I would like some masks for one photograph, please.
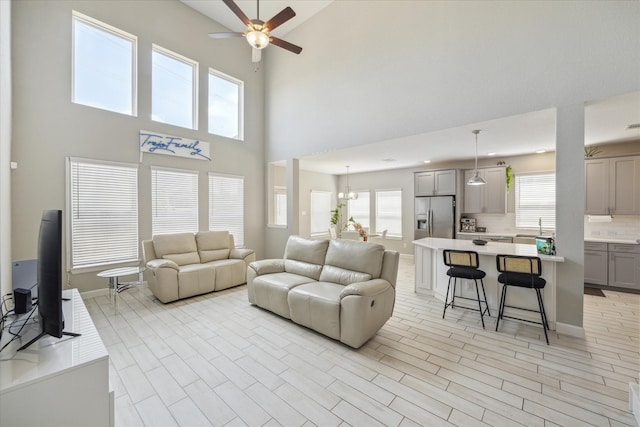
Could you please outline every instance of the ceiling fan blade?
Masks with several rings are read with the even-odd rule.
[[[229,38],[240,37],[244,36],[244,33],[236,32],[217,32],[215,33],[210,33],[207,35],[211,38],[217,39],[224,38]]]
[[[302,47],[297,46],[293,44],[283,40],[276,37],[271,36],[270,38],[270,42],[275,45],[279,47],[283,48],[291,52],[296,54],[300,54],[303,50]]]
[[[296,14],[291,7],[287,7],[273,17],[262,26],[268,29],[266,31],[271,31],[278,27],[292,18],[296,16]]]
[[[239,17],[242,22],[247,26],[251,26],[251,21],[233,0],[222,0],[231,10],[234,14]]]

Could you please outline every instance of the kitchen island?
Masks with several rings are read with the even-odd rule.
[[[444,249],[474,251],[478,253],[480,262],[479,268],[485,272],[484,285],[488,302],[492,317],[497,316],[499,300],[499,285],[497,281],[498,273],[496,265],[496,254],[531,256],[538,256],[542,262],[542,276],[547,283],[543,291],[543,299],[550,329],[555,331],[556,311],[556,263],[564,261],[564,257],[538,254],[535,245],[494,242],[488,242],[485,246],[476,245],[467,240],[436,238],[424,238],[414,241],[415,267],[415,292],[424,295],[431,295],[444,302],[449,278],[446,274],[448,268],[444,265],[442,253]],[[509,289],[507,304],[538,310],[537,300],[532,290],[513,287]],[[473,281],[463,280],[462,287],[459,282],[457,295],[475,299],[476,295]],[[539,314],[530,312],[505,308],[505,315],[519,317],[533,321],[540,321]]]

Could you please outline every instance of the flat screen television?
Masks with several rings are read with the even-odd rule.
[[[37,307],[39,318],[40,332],[36,337],[18,349],[18,351],[25,349],[41,338],[47,335],[60,338],[64,335],[78,336],[78,334],[64,332],[64,323],[62,307],[62,210],[44,210],[42,216],[40,226],[38,242],[37,271]]]

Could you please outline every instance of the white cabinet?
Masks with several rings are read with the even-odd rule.
[[[436,171],[428,171],[416,173],[414,178],[415,180],[414,188],[415,196],[428,196],[451,195],[456,195],[456,170],[438,170]]]
[[[3,359],[0,365],[0,426],[110,426],[114,425],[113,392],[109,392],[109,356],[77,289],[63,291],[63,297],[71,299],[62,303],[66,330],[82,334],[76,338],[66,337],[60,338],[44,337],[23,351],[15,352],[21,342],[15,340],[3,352]],[[25,330],[23,334],[25,341],[37,331]],[[3,342],[12,336],[6,332],[2,337]]]
[[[608,247],[607,243],[599,242],[584,242],[584,284],[608,285]]]
[[[640,290],[640,245],[614,244],[609,243],[609,286],[615,286]],[[585,266],[587,261],[585,259]]]
[[[469,170],[465,171],[464,200],[463,213],[506,213],[507,200],[506,181],[506,171],[504,167],[493,167],[491,168],[482,168],[478,169],[479,175],[485,180],[486,184],[474,186],[465,184],[473,174],[475,170]]]
[[[617,214],[622,215],[640,215],[640,156],[628,156],[615,158],[585,160],[585,213],[595,215]]]

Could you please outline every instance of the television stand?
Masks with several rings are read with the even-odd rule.
[[[40,425],[45,426],[59,425],[84,427],[89,426],[103,427],[114,426],[114,408],[113,393],[109,388],[109,355],[77,289],[64,290],[62,294],[72,300],[62,305],[66,325],[82,335],[72,339],[60,340],[54,337],[44,337],[22,351],[16,353],[17,341],[3,350],[0,366],[0,425],[5,426],[25,425],[32,426]],[[38,408],[34,411],[34,402],[38,402]]]
[[[37,341],[42,338],[49,335],[49,334],[43,331],[27,343],[19,348],[18,347],[17,351],[21,351],[29,347],[29,346]],[[68,332],[62,331],[63,336],[66,336],[77,337],[82,335],[78,333]]]

